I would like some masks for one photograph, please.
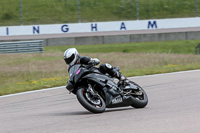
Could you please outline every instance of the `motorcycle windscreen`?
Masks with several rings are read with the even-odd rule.
[[[70,75],[69,81],[73,83],[74,81],[73,80],[76,73],[79,69],[81,65],[75,65],[71,67],[69,71],[69,77]]]
[[[71,67],[69,71],[70,77],[70,81],[74,82],[72,83],[77,83],[80,78],[84,75],[86,74],[84,73],[88,73],[88,70],[80,65],[75,65]]]

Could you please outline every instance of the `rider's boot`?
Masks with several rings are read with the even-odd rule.
[[[130,83],[128,79],[123,75],[121,75],[120,79],[119,79],[124,87],[128,86],[129,84],[130,86]]]
[[[129,80],[123,75],[119,72],[119,67],[115,67],[112,69],[116,70],[115,73],[115,77],[119,80],[119,84],[123,85],[123,87],[125,87],[129,85],[130,85]]]

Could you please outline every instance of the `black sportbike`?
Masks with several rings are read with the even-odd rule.
[[[101,113],[105,111],[105,108],[123,107],[127,106],[131,106],[135,108],[143,108],[147,105],[148,101],[148,99],[147,95],[143,89],[137,84],[131,81],[128,82],[130,83],[126,86],[123,85],[122,81],[118,81],[118,82],[108,75],[101,72],[98,67],[90,66],[79,65],[75,65],[69,70],[70,78],[66,87],[68,90],[76,95],[78,100],[83,107],[88,110],[94,113]]]

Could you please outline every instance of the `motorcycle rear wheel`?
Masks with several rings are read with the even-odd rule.
[[[77,90],[76,95],[79,102],[84,108],[93,113],[103,113],[105,110],[106,106],[104,101],[102,97],[101,96],[97,94],[95,97],[91,95],[91,92],[87,92],[87,88],[85,87],[81,87]]]
[[[135,96],[134,94],[131,94],[132,98],[132,103],[134,104],[130,105],[135,108],[144,108],[148,103],[148,97],[145,91],[144,90],[144,89],[134,82],[131,81],[129,82],[137,86],[138,86],[139,90],[138,88],[138,92],[136,90],[135,94],[136,92]],[[137,93],[141,94],[139,95],[137,95]]]

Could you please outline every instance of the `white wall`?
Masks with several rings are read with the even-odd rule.
[[[25,35],[29,35],[50,34],[61,34],[87,32],[92,32],[107,31],[111,31],[132,30],[137,30],[158,29],[177,28],[196,27],[200,27],[200,18],[196,17],[198,18],[186,18],[166,19],[146,20],[127,21],[123,21],[103,22],[83,23],[62,24],[43,25],[39,25],[19,26],[10,26],[0,27],[0,36],[6,36]]]

